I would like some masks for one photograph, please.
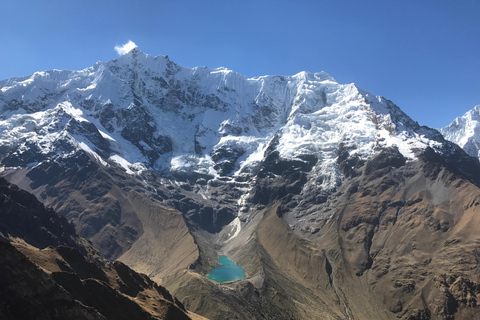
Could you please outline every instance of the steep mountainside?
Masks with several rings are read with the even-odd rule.
[[[457,144],[465,150],[470,155],[479,159],[480,157],[480,105],[478,105],[460,117],[456,118],[452,123],[440,130],[447,140],[449,140]]]
[[[29,191],[75,224],[77,231],[88,239],[110,259],[116,258],[162,283],[191,310],[214,319],[468,319],[479,313],[480,285],[479,275],[478,198],[480,183],[480,163],[436,130],[418,125],[389,100],[371,94],[351,84],[339,84],[329,74],[302,72],[293,76],[267,76],[250,79],[224,68],[182,68],[165,56],[152,57],[136,48],[119,58],[79,71],[43,71],[31,76],[0,81],[0,149],[1,175]],[[217,264],[219,254],[226,254],[246,270],[246,279],[221,285],[205,277]]]
[[[80,234],[92,239],[108,257],[117,257],[137,239],[142,227],[131,208],[123,200],[111,201],[119,196],[118,188],[109,184],[103,173],[119,169],[144,183],[144,189],[154,192],[157,198],[187,215],[191,222],[210,232],[217,232],[237,217],[244,221],[261,206],[275,200],[265,196],[257,179],[278,177],[280,173],[290,169],[292,178],[280,182],[278,197],[300,194],[307,202],[320,201],[339,186],[353,164],[367,159],[383,148],[397,146],[402,154],[410,160],[428,146],[447,156],[453,150],[436,131],[418,125],[391,102],[359,89],[353,84],[341,85],[324,72],[314,73],[302,72],[294,76],[268,76],[250,79],[224,68],[182,68],[164,56],[151,57],[137,48],[118,58],[80,71],[52,71],[38,72],[29,77],[7,79],[1,82],[0,161],[5,168],[25,168],[24,177],[12,180],[37,195],[76,224]],[[57,200],[71,186],[74,190],[83,189],[84,180],[92,177],[97,181],[90,182],[74,204]],[[170,195],[178,189],[178,183],[187,184],[178,195]],[[92,203],[91,199],[98,195],[107,203]],[[118,207],[123,212],[118,227]],[[73,214],[66,206],[74,206]],[[92,206],[101,214],[92,213]],[[158,176],[168,178],[159,182]],[[317,195],[311,200],[313,189]],[[109,236],[116,232],[115,240]]]
[[[65,218],[58,217],[51,209],[47,209],[33,196],[0,178],[0,279],[1,287],[0,318],[5,319],[190,319],[181,303],[174,299],[166,289],[156,284],[146,276],[138,274],[120,262],[109,263],[101,258],[96,251],[85,239],[78,236]]]

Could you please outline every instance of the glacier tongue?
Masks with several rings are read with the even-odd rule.
[[[137,48],[107,63],[99,62],[89,68],[79,71],[63,71],[57,70],[38,72],[29,77],[7,79],[0,82],[0,147],[6,155],[21,154],[33,146],[47,158],[67,154],[82,148],[104,165],[108,163],[120,165],[131,175],[147,168],[166,175],[187,176],[191,174],[209,179],[223,177],[231,179],[242,176],[253,176],[258,172],[268,150],[275,149],[281,158],[303,161],[305,156],[314,155],[318,160],[310,172],[310,182],[325,190],[331,190],[340,183],[343,177],[338,167],[339,149],[347,150],[349,157],[368,159],[381,148],[396,146],[405,157],[413,160],[417,152],[429,146],[443,153],[442,144],[433,130],[420,127],[391,102],[359,89],[353,84],[340,84],[325,72],[312,73],[302,72],[292,76],[268,76],[249,78],[224,68],[211,69],[206,67],[184,68],[174,63],[166,56],[152,57]],[[58,147],[59,141],[67,141],[70,148]],[[3,165],[9,163],[4,156]]]

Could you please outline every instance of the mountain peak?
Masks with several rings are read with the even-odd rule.
[[[124,58],[131,59],[137,59],[140,57],[145,57],[150,56],[150,55],[143,52],[139,47],[136,46],[121,54],[115,59],[113,60],[120,59],[126,59]]]
[[[447,126],[441,129],[440,130],[447,140],[449,140],[457,144],[461,147],[471,156],[480,158],[480,105],[478,105],[468,111],[462,116],[455,119]]]
[[[108,62],[113,61],[114,63],[121,62],[125,64],[129,64],[133,63],[134,65],[140,62],[144,62],[147,60],[155,60],[157,64],[159,59],[166,62],[164,63],[175,63],[171,61],[167,55],[163,55],[153,56],[142,51],[133,41],[130,41],[125,44],[121,46],[116,46],[115,50],[119,55],[119,57],[113,59]]]
[[[323,81],[328,81],[337,82],[333,77],[324,71],[313,73],[312,73],[308,71],[301,71],[293,76],[294,78],[306,80]]]

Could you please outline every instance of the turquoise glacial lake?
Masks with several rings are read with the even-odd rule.
[[[216,268],[210,272],[207,277],[208,279],[213,280],[219,283],[223,283],[233,281],[244,279],[246,277],[244,269],[226,256],[220,254],[219,261],[220,266]]]

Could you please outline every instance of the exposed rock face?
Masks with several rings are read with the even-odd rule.
[[[65,218],[58,217],[51,209],[47,209],[32,195],[1,179],[0,184],[0,281],[2,289],[0,293],[0,317],[4,319],[190,319],[181,303],[172,297],[166,289],[156,284],[146,276],[139,274],[120,262],[109,263],[102,259],[85,239],[79,237]]]

